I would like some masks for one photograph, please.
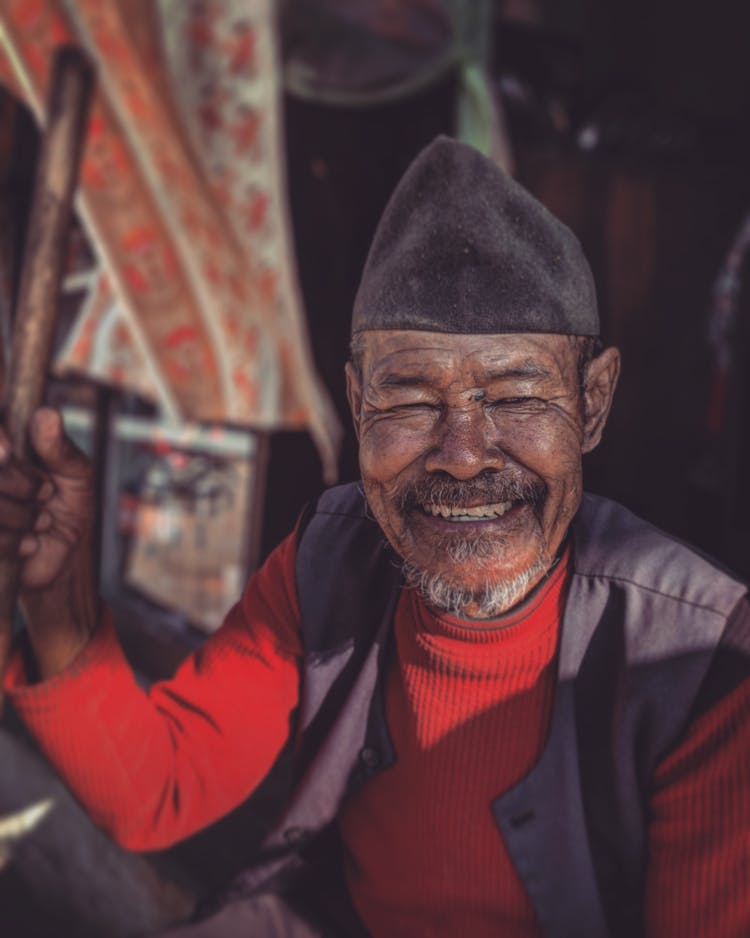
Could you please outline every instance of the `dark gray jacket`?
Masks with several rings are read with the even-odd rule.
[[[749,673],[745,586],[690,549],[608,500],[586,495],[573,525],[573,571],[563,620],[556,694],[548,740],[537,766],[518,784],[491,805],[499,829],[547,934],[553,938],[635,938],[642,930],[642,894],[649,785],[655,764],[673,749],[699,708],[711,704],[715,681],[706,676],[720,674],[719,695]],[[295,765],[296,785],[280,822],[268,838],[262,861],[240,877],[243,892],[262,890],[292,871],[303,872],[321,831],[330,831],[345,799],[396,759],[385,722],[382,689],[395,608],[401,583],[399,564],[367,510],[359,488],[353,485],[328,490],[301,525],[297,558],[297,579],[305,651]]]

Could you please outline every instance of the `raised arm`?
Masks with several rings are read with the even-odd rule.
[[[106,612],[95,622],[90,558],[91,492],[88,464],[62,435],[58,416],[47,411],[34,421],[35,447],[47,471],[40,481],[7,461],[0,475],[0,514],[5,528],[1,542],[6,550],[22,535],[23,593],[39,674],[28,674],[20,654],[13,655],[5,682],[10,701],[51,761],[96,822],[124,846],[141,850],[159,849],[193,833],[239,805],[265,776],[290,735],[299,689],[298,615],[294,585],[294,539],[284,541],[252,580],[220,630],[183,664],[173,679],[159,683],[146,692],[138,685],[125,660]]]
[[[43,408],[36,412],[30,427],[31,444],[38,459],[39,470],[19,465],[11,456],[7,436],[0,430],[0,550],[8,554],[18,550],[23,560],[21,575],[21,601],[25,612],[39,678],[47,678],[66,668],[87,642],[95,624],[96,612],[91,538],[94,506],[91,468],[87,459],[64,434],[60,415],[52,409]]]

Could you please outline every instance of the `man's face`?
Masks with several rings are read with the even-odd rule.
[[[616,378],[617,362],[613,366],[605,401],[592,400],[603,419],[586,418],[579,388],[576,345],[566,336],[541,334],[470,335],[386,330],[364,333],[361,381],[350,364],[347,372],[350,401],[359,438],[362,480],[371,510],[391,544],[410,569],[467,597],[484,596],[492,586],[514,586],[491,614],[469,601],[462,604],[466,615],[496,614],[525,594],[551,566],[581,499],[581,455],[598,442]]]

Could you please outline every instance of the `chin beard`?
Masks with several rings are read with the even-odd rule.
[[[465,505],[510,502],[515,506],[526,505],[534,512],[539,523],[535,558],[527,567],[511,579],[499,581],[490,578],[490,572],[498,558],[498,553],[510,548],[507,537],[497,535],[468,538],[458,530],[454,534],[432,539],[433,548],[447,557],[458,567],[471,565],[473,573],[486,571],[487,575],[481,589],[468,589],[439,574],[433,574],[421,569],[402,555],[405,584],[419,591],[430,606],[459,618],[486,619],[501,615],[520,602],[550,567],[541,532],[541,521],[546,495],[546,487],[541,480],[509,468],[501,471],[485,470],[471,480],[458,480],[445,473],[430,473],[424,478],[405,487],[396,497],[395,506],[408,529],[411,516],[424,511],[426,506],[437,505],[449,507]],[[399,547],[391,541],[393,547],[399,553]],[[367,499],[367,489],[363,487],[363,493]],[[379,520],[372,511],[373,520]]]
[[[430,573],[420,569],[408,561],[403,562],[403,569],[406,585],[419,590],[420,594],[430,606],[458,618],[487,619],[501,615],[523,600],[532,586],[547,572],[548,565],[544,562],[541,549],[535,560],[525,569],[509,580],[499,581],[487,580],[480,589],[468,589],[452,583],[443,575]],[[479,561],[488,559],[486,555],[482,557],[471,556],[473,544],[461,542],[463,558],[451,557],[460,563],[470,560]]]

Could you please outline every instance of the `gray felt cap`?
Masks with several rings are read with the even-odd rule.
[[[496,164],[472,148],[441,135],[419,154],[395,189],[376,230],[354,305],[352,331],[395,329],[464,333],[541,332],[580,335],[599,335],[595,287],[589,266],[574,234]]]

